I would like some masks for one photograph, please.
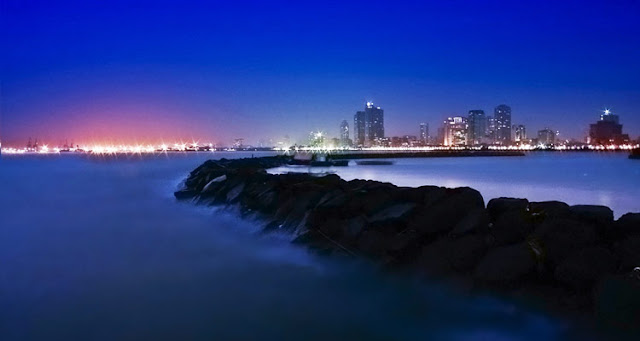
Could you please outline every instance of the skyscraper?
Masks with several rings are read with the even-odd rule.
[[[494,111],[495,122],[496,126],[495,137],[497,143],[501,145],[509,145],[511,142],[511,108],[508,106],[503,104],[496,107]]]
[[[354,144],[360,147],[365,145],[365,141],[366,137],[365,133],[366,129],[366,123],[365,116],[366,116],[364,111],[357,111],[354,117]]]
[[[538,143],[542,145],[551,145],[555,143],[555,135],[554,131],[548,128],[545,128],[545,129],[538,131]]]
[[[444,146],[463,146],[467,144],[467,117],[453,117],[445,120],[443,125],[444,135]]]
[[[590,125],[589,138],[589,143],[594,144],[621,144],[628,143],[630,139],[628,135],[622,133],[622,126],[619,122],[619,116],[611,113],[608,109],[600,116],[600,120],[595,123]]]
[[[514,130],[514,137],[513,141],[516,143],[525,143],[527,138],[525,126],[523,125],[513,125],[512,130],[513,132]]]
[[[486,143],[491,144],[495,144],[495,132],[496,128],[495,119],[493,116],[487,116],[486,119],[486,126],[485,139]]]
[[[374,145],[378,139],[384,138],[384,111],[379,107],[375,107],[372,102],[367,102],[364,111],[358,111],[354,117],[354,128],[356,143],[358,145],[368,147]]]
[[[349,126],[347,121],[343,120],[340,125],[340,144],[343,146],[347,146],[350,144],[349,141]]]
[[[468,139],[467,143],[470,145],[477,145],[483,143],[486,132],[486,119],[485,114],[483,110],[470,110],[468,116]]]
[[[429,132],[429,125],[426,123],[420,123],[420,142],[424,145],[428,144]]]

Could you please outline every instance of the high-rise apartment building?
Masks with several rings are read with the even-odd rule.
[[[511,108],[508,106],[503,104],[496,107],[494,111],[495,125],[495,140],[497,144],[502,145],[509,145],[511,142]]]
[[[444,146],[463,146],[467,145],[467,117],[452,117],[445,120],[443,125],[444,135]]]
[[[375,145],[379,140],[384,138],[384,111],[379,107],[374,106],[373,102],[367,102],[364,111],[358,111],[354,117],[354,133],[355,143],[359,146],[363,146],[367,147]]]
[[[424,145],[428,144],[429,136],[429,125],[426,123],[420,123],[420,134],[419,139],[420,137],[420,142]]]
[[[467,143],[470,145],[478,145],[483,143],[485,139],[486,131],[486,118],[485,114],[483,110],[470,110],[468,114],[468,120],[467,118],[468,126],[468,136]]]

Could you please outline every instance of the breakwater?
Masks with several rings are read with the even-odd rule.
[[[175,193],[178,199],[190,199],[200,204],[238,206],[243,214],[262,217],[266,230],[288,231],[295,237],[294,241],[324,252],[367,258],[389,267],[427,274],[432,277],[453,279],[470,287],[537,299],[553,308],[593,314],[607,324],[623,328],[637,328],[640,316],[640,284],[634,269],[640,265],[640,214],[627,214],[615,221],[609,208],[602,206],[570,206],[561,202],[530,202],[525,199],[502,198],[489,201],[486,205],[479,191],[466,187],[453,189],[433,186],[410,188],[380,182],[359,180],[345,181],[335,175],[315,176],[308,174],[266,174],[265,169],[280,166],[290,162],[287,156],[248,159],[208,161],[193,171],[185,182],[184,188]]]

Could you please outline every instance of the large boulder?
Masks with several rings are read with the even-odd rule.
[[[556,219],[546,219],[532,234],[530,238],[542,247],[543,257],[546,263],[553,268],[562,261],[569,255],[588,246],[594,246],[599,241],[595,225],[571,219],[558,218]]]
[[[620,271],[625,272],[632,271],[635,267],[640,267],[640,236],[631,236],[615,244],[614,250],[617,256],[620,260]]]
[[[403,219],[411,212],[416,208],[416,203],[396,203],[381,210],[373,214],[369,219],[370,223],[374,223],[389,220]]]
[[[566,217],[570,216],[571,212],[569,205],[563,202],[557,201],[546,201],[542,202],[529,202],[529,210],[533,216],[540,216],[543,220],[546,218],[553,218]]]
[[[466,215],[473,211],[484,207],[484,203],[482,197],[479,192],[467,187],[462,188],[448,189],[444,197],[437,202],[427,207],[420,209],[409,219],[408,228],[417,231],[419,234],[431,237],[449,233]]]
[[[476,267],[474,277],[482,283],[508,286],[517,285],[519,281],[535,273],[536,264],[534,255],[526,243],[521,243],[512,245],[500,247],[489,251]]]
[[[555,278],[560,282],[573,288],[579,289],[590,288],[602,277],[607,274],[614,273],[617,267],[617,261],[610,251],[602,247],[597,246],[580,250],[570,255],[557,266],[555,270]]]
[[[213,192],[217,190],[219,188],[220,184],[224,182],[227,178],[225,174],[224,174],[210,180],[204,187],[201,192],[204,194],[204,193]]]
[[[501,215],[507,212],[512,211],[526,211],[529,203],[527,199],[510,198],[502,197],[500,198],[495,198],[490,200],[487,205],[487,209],[489,213],[491,219],[494,221]]]
[[[445,238],[441,238],[423,247],[417,261],[418,268],[422,270],[422,272],[428,275],[445,275],[455,272],[447,256],[451,249],[451,240]]]
[[[614,230],[620,235],[625,236],[640,235],[640,213],[627,213],[618,219],[614,224]]]
[[[533,231],[534,226],[530,215],[527,211],[521,210],[509,210],[499,215],[497,219],[490,228],[490,232],[494,239],[494,245],[497,246],[511,244],[524,241],[527,236]]]
[[[359,237],[357,243],[357,249],[365,255],[371,257],[375,258],[379,258],[384,255],[387,249],[389,249],[390,243],[390,236],[379,231],[373,230],[367,230],[362,233]]]
[[[456,271],[463,272],[467,272],[473,270],[474,268],[486,253],[487,246],[483,237],[478,235],[467,235],[452,241],[447,257],[451,265]]]
[[[614,217],[613,212],[609,207],[598,205],[576,205],[569,207],[572,214],[580,220],[592,223],[599,225],[604,224],[609,224],[613,222]]]
[[[450,233],[451,237],[455,237],[470,234],[484,233],[488,232],[489,224],[489,216],[487,212],[484,208],[477,208],[470,211],[458,222]]]
[[[238,201],[245,187],[245,182],[240,182],[234,186],[227,192],[226,197],[226,201],[231,204],[232,204]]]

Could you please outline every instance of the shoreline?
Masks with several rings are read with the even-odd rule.
[[[590,205],[568,205],[559,201],[531,202],[525,199],[504,198],[492,199],[486,205],[479,192],[469,187],[449,188],[433,186],[399,187],[389,183],[359,180],[345,181],[334,175],[316,176],[304,173],[275,175],[266,173],[266,169],[285,165],[291,159],[287,156],[210,160],[191,172],[182,189],[174,193],[177,199],[189,199],[200,205],[237,205],[243,215],[258,215],[266,221],[265,231],[285,231],[295,237],[294,241],[324,253],[366,258],[389,268],[445,280],[453,280],[474,290],[487,291],[538,301],[546,309],[564,314],[586,315],[608,327],[626,330],[640,327],[640,275],[633,270],[640,265],[640,213],[627,213],[615,221],[609,207]]]

